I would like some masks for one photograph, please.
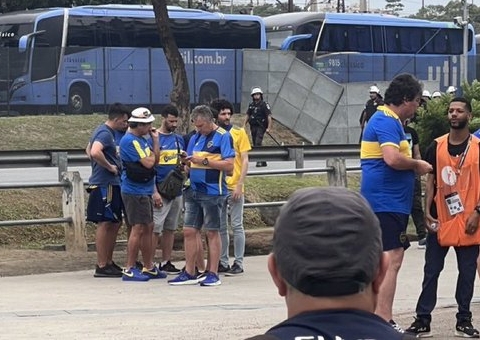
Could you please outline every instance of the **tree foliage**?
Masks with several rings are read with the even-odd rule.
[[[454,17],[461,16],[463,17],[463,1],[452,0],[444,6],[438,5],[429,5],[422,8],[416,14],[411,16],[413,18],[417,18],[438,21],[443,21],[452,22]],[[473,4],[468,4],[470,22],[474,27],[476,32],[480,32],[480,7]]]
[[[393,14],[398,16],[400,11],[401,12],[404,8],[404,6],[401,1],[401,0],[385,0],[387,4],[385,5],[385,9],[389,12]]]
[[[417,121],[415,127],[419,135],[420,141],[420,147],[423,154],[427,146],[436,138],[448,132],[449,130],[447,115],[449,104],[452,99],[452,95],[444,94],[442,97],[430,100],[427,104],[426,109],[420,107],[417,113]],[[473,132],[480,128],[480,82],[475,80],[470,84],[464,83],[462,87],[463,96],[471,102],[472,108],[473,118],[469,125],[470,127],[470,131]]]

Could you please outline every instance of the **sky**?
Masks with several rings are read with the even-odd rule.
[[[399,12],[401,16],[407,16],[412,14],[416,14],[422,5],[422,0],[402,0],[402,4],[405,6],[403,11]],[[370,4],[370,9],[379,8],[384,8],[386,4],[386,0],[367,0]],[[440,5],[444,6],[451,0],[423,0],[424,6],[433,5]],[[352,3],[358,3],[358,0],[346,0],[345,3],[347,4]],[[473,4],[477,5],[478,0],[474,0]],[[472,0],[468,0],[468,3],[472,3]],[[459,1],[461,0],[456,0]]]

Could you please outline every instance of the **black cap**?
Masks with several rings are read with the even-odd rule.
[[[362,291],[374,278],[379,266],[382,253],[381,231],[378,220],[367,202],[360,194],[341,187],[317,187],[298,190],[292,194],[288,201],[282,208],[274,226],[273,251],[280,273],[289,285],[305,294],[319,297],[351,295]]]

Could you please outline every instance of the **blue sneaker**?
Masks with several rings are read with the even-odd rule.
[[[144,267],[141,272],[142,274],[147,276],[151,279],[163,279],[167,277],[167,273],[161,270],[160,270],[155,266],[150,270],[148,270],[148,269]]]
[[[124,269],[123,271],[122,280],[125,281],[147,281],[151,278],[149,276],[145,275],[138,269],[134,267],[129,268],[131,269]]]
[[[205,278],[200,284],[202,286],[216,286],[221,285],[221,282],[219,278],[216,274],[212,272],[208,272]]]
[[[174,278],[170,280],[167,282],[171,285],[194,285],[198,283],[199,282],[197,277],[189,274],[185,271],[182,271],[179,275]]]

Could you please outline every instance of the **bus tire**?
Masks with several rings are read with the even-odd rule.
[[[82,114],[91,113],[91,107],[89,90],[81,86],[75,85],[70,88],[69,94],[69,98],[67,112],[69,114]]]
[[[213,84],[208,84],[201,87],[198,100],[199,104],[203,104],[208,105],[215,99],[219,98],[219,95],[217,86]]]

